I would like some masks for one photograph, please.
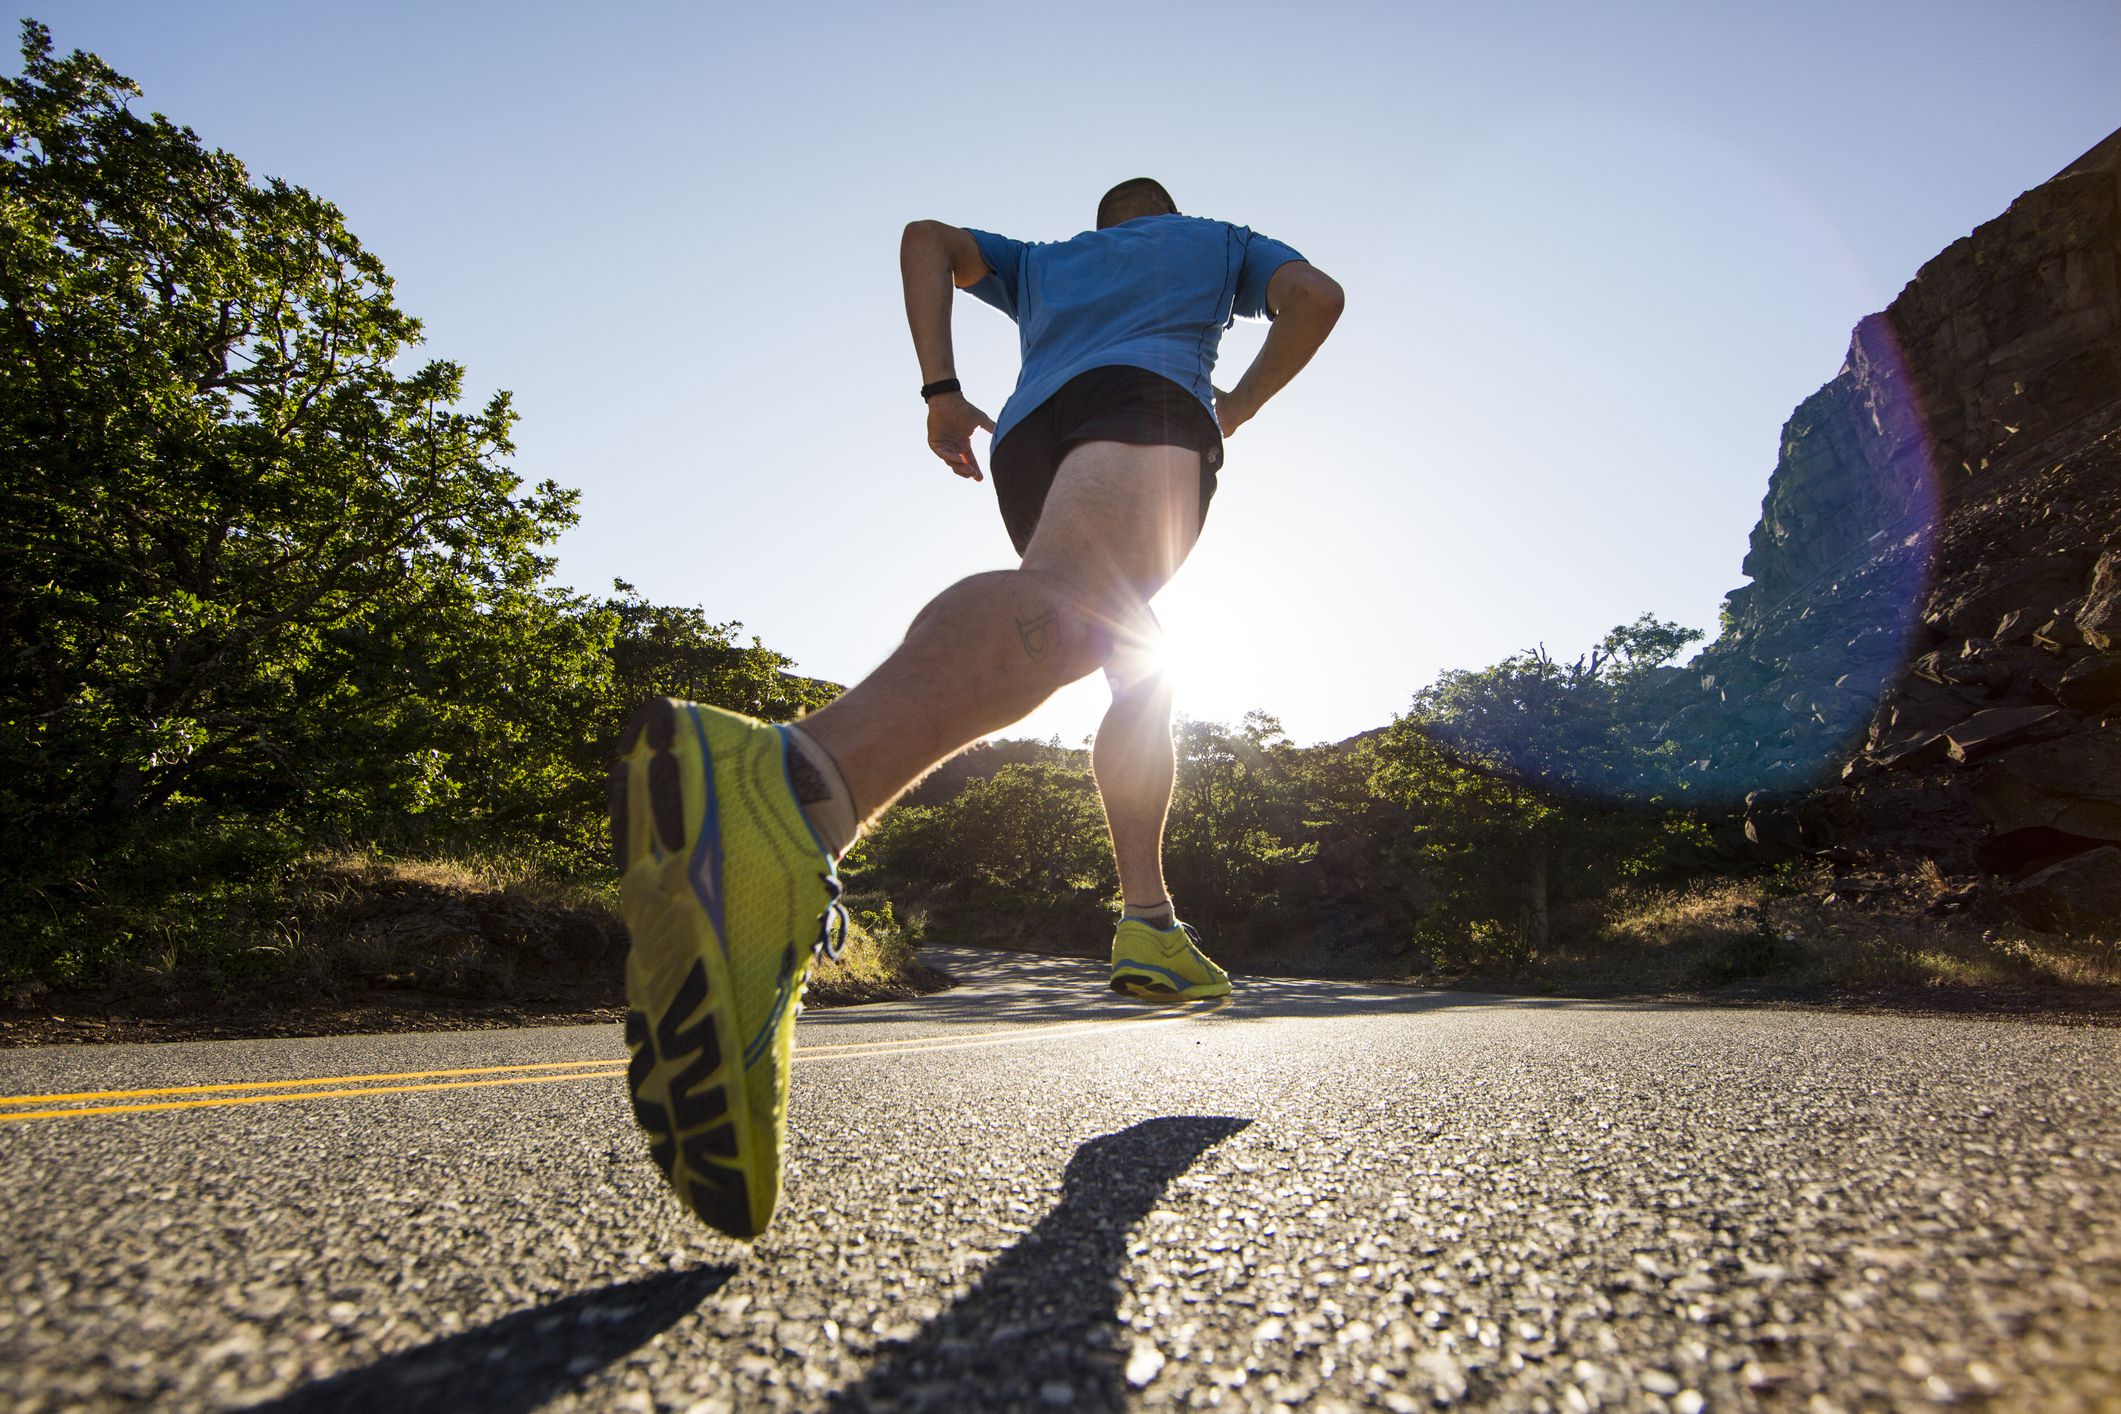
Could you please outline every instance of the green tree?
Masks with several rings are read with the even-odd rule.
[[[392,850],[507,850],[571,872],[602,856],[604,775],[619,725],[641,697],[669,692],[780,720],[829,700],[837,688],[793,673],[789,660],[703,612],[653,605],[623,583],[605,600],[552,586],[546,546],[574,519],[575,493],[548,482],[527,488],[508,466],[515,415],[505,392],[467,407],[462,368],[443,360],[409,364],[421,326],[395,304],[390,278],[327,201],[282,180],[255,181],[238,160],[161,115],[135,112],[138,88],[90,54],[55,55],[45,28],[24,24],[21,73],[0,80],[0,633],[0,926],[8,930],[0,971],[29,969],[77,924],[121,944],[128,914],[270,878],[267,866],[315,844],[376,844]]]
[[[1607,886],[1616,872],[1640,871],[1670,837],[1659,816],[1674,791],[1670,745],[1647,749],[1634,740],[1637,695],[1659,669],[1701,634],[1647,614],[1606,634],[1592,651],[1569,663],[1556,660],[1541,647],[1482,670],[1452,670],[1421,691],[1379,744],[1375,788],[1420,818],[1416,851],[1447,892],[1449,930],[1480,924],[1490,935],[1511,940],[1502,960],[1519,960],[1546,944],[1554,902]]]
[[[987,778],[971,780],[953,803],[952,851],[961,877],[981,878],[1008,888],[1039,894],[1086,888],[1108,894],[1116,886],[1103,815],[1089,772],[1046,764],[1008,764]]]
[[[11,858],[57,843],[107,853],[114,841],[169,831],[190,805],[230,801],[267,814],[298,802],[313,820],[321,803],[350,823],[421,809],[433,760],[375,749],[413,733],[406,706],[458,670],[490,671],[486,646],[514,644],[513,664],[547,674],[592,673],[600,625],[555,626],[571,605],[538,588],[551,564],[536,549],[572,520],[574,495],[548,483],[526,491],[506,464],[513,415],[505,394],[463,410],[463,370],[442,360],[397,372],[420,327],[394,304],[390,280],[328,202],[283,181],[253,182],[234,156],[204,148],[189,129],[129,107],[139,90],[90,54],[55,57],[43,26],[25,24],[22,74],[0,81],[0,572],[0,628],[11,648],[0,668],[0,761]],[[556,630],[566,650],[545,657]],[[506,718],[509,695],[488,700]]]
[[[850,863],[850,872],[885,885],[921,881],[967,886],[976,883],[1021,893],[1048,896],[1081,890],[1110,893],[1116,886],[1102,811],[1089,770],[1043,762],[1009,762],[989,775],[968,779],[957,793],[939,805],[901,804],[884,814]]]
[[[840,692],[838,685],[792,673],[792,660],[763,646],[755,636],[747,644],[741,641],[741,622],[712,623],[702,609],[661,606],[645,600],[630,583],[616,581],[614,597],[604,600],[600,609],[614,620],[612,692],[621,703],[631,704],[653,695],[670,695],[708,703],[771,721],[789,721],[832,700]]]
[[[1450,965],[1523,962],[1542,940],[1551,892],[1551,852],[1564,824],[1563,811],[1555,801],[1484,761],[1471,760],[1439,739],[1422,718],[1400,716],[1378,741],[1373,754],[1372,790],[1404,811],[1406,832],[1385,844],[1386,873],[1423,877],[1436,888],[1439,903],[1417,926],[1440,962]]]
[[[1637,685],[1668,664],[1684,650],[1704,637],[1702,632],[1671,621],[1661,621],[1647,611],[1630,624],[1616,626],[1599,643],[1586,664],[1591,673],[1611,685],[1624,688]]]
[[[1314,853],[1305,830],[1301,751],[1289,741],[1277,717],[1254,710],[1234,729],[1220,723],[1181,719],[1176,727],[1177,777],[1166,835],[1167,869],[1174,897],[1181,900],[1189,918],[1211,928],[1260,904],[1275,892],[1284,868]]]

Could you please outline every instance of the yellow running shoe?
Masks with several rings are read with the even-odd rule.
[[[1170,1002],[1227,996],[1231,989],[1227,974],[1201,951],[1197,932],[1189,925],[1178,921],[1171,929],[1159,929],[1139,919],[1122,919],[1114,935],[1111,968],[1111,989],[1151,1001]]]
[[[628,1084],[636,1120],[647,1134],[651,1155],[679,1197],[702,1221],[737,1238],[751,1238],[765,1229],[779,1199],[793,1023],[815,951],[836,952],[846,933],[835,868],[800,809],[789,784],[785,730],[712,707],[659,698],[638,709],[626,729],[608,789],[615,858],[621,876],[620,903],[632,941],[626,968]]]

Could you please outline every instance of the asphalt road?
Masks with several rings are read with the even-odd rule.
[[[791,1184],[772,1233],[748,1248],[699,1229],[666,1194],[626,1116],[616,1025],[308,1040],[43,1048],[0,1053],[0,1185],[7,1196],[0,1399],[15,1409],[260,1406],[272,1409],[1074,1409],[1197,1407],[1851,1410],[1958,1402],[2021,1409],[2121,1408],[2121,1033],[2030,1024],[1515,1000],[1322,983],[1246,981],[1230,1005],[1164,1014],[1109,997],[1097,966],[1000,954],[945,954],[965,985],[930,999],[806,1016],[798,1035]]]

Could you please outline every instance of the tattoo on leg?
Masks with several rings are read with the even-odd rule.
[[[1049,610],[1032,618],[1018,618],[1017,623],[1021,642],[1028,656],[1034,660],[1040,659],[1059,641],[1060,633],[1057,611]]]

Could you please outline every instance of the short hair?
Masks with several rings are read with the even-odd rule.
[[[1156,180],[1139,176],[1116,185],[1101,198],[1097,212],[1097,228],[1102,229],[1142,215],[1161,214],[1178,214],[1178,208],[1166,189]],[[1161,211],[1150,209],[1160,205]]]

